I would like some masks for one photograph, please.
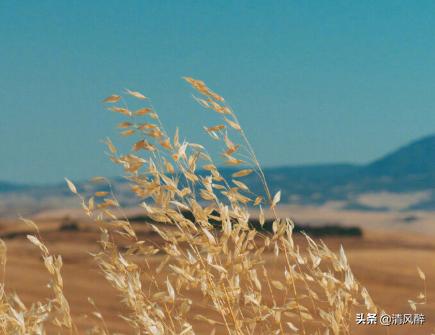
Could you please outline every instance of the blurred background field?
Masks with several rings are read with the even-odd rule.
[[[376,213],[372,214],[352,212],[348,216],[352,223],[370,221],[374,228],[363,228],[363,236],[321,236],[322,240],[333,250],[338,251],[339,245],[343,244],[354,273],[363,285],[367,286],[374,299],[390,313],[413,313],[406,300],[412,299],[424,289],[416,269],[417,264],[427,275],[428,304],[419,308],[419,312],[425,313],[427,320],[424,326],[402,326],[388,327],[391,334],[428,334],[435,326],[433,315],[435,304],[432,294],[435,290],[435,281],[431,280],[435,275],[435,265],[434,261],[435,245],[433,234],[429,233],[424,234],[412,232],[407,227],[390,229],[386,227],[387,216]],[[123,310],[117,294],[108,284],[96,267],[95,262],[88,253],[97,251],[96,241],[99,237],[96,227],[78,211],[70,210],[63,213],[55,212],[40,213],[34,217],[39,226],[43,239],[54,254],[62,254],[64,262],[63,274],[65,283],[65,292],[79,327],[83,330],[93,324],[95,319],[84,318],[85,314],[91,315],[93,309],[86,298],[93,297],[111,330],[128,332],[128,327],[118,314]],[[14,219],[2,219],[0,235],[5,239],[8,247],[8,258],[6,278],[7,287],[11,290],[17,291],[25,302],[31,302],[44,297],[49,293],[46,287],[48,278],[38,253],[24,236],[29,232],[29,227]],[[335,218],[346,219],[346,213],[339,214],[330,209],[312,208],[291,208],[291,213],[301,221],[310,220],[320,223],[331,214]],[[160,239],[145,222],[135,222],[134,226],[140,237],[160,243]],[[355,326],[352,333],[359,334],[386,334],[385,327],[363,326]],[[282,271],[279,262],[274,261],[266,265],[270,271]],[[198,322],[200,333],[210,331],[210,324]],[[148,261],[157,266],[162,257],[158,255]],[[303,238],[297,234],[295,240],[302,247],[305,243]],[[283,214],[290,213],[290,208],[284,206],[278,210]],[[378,223],[385,228],[376,230]],[[131,211],[131,216],[137,215],[137,211]],[[198,299],[202,299],[199,292]]]

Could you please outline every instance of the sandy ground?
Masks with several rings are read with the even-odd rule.
[[[372,213],[334,210],[333,206],[326,208],[292,208],[287,206],[279,209],[281,214],[293,213],[296,221],[313,222],[339,222],[343,224],[364,226],[364,234],[362,238],[343,238],[329,237],[324,240],[331,249],[336,250],[343,244],[355,275],[362,284],[366,286],[377,303],[390,313],[413,313],[407,302],[423,290],[423,285],[417,274],[417,264],[426,273],[427,281],[428,304],[420,308],[419,312],[425,314],[427,320],[423,326],[401,326],[389,327],[355,326],[352,334],[429,334],[435,330],[435,234],[433,213],[413,213],[420,219],[410,224],[399,223],[395,224],[390,222],[405,214],[401,213]],[[82,230],[67,232],[58,229],[65,212],[40,214],[37,218],[44,240],[52,253],[63,255],[64,265],[63,273],[65,284],[65,291],[70,303],[79,328],[83,330],[94,322],[83,315],[91,313],[92,309],[86,298],[91,297],[95,300],[109,327],[114,332],[132,333],[119,316],[122,308],[116,293],[107,283],[96,267],[89,252],[98,250],[95,241],[99,238],[89,222],[81,221]],[[27,304],[48,295],[47,278],[38,251],[20,234],[15,236],[10,233],[25,233],[28,228],[14,220],[0,220],[0,235],[5,237],[8,249],[8,259],[6,277],[7,290],[17,291]],[[209,326],[203,324],[198,327],[200,335],[210,333]],[[157,257],[150,262],[159,262]],[[73,211],[68,214],[74,216]],[[297,237],[297,241],[303,241]]]

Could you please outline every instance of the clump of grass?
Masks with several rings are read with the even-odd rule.
[[[292,236],[294,225],[290,219],[278,218],[275,209],[280,200],[280,192],[272,194],[257,158],[237,117],[221,96],[212,91],[201,81],[190,78],[184,78],[200,96],[194,98],[202,107],[216,114],[218,121],[204,129],[212,139],[221,143],[224,164],[240,168],[227,180],[219,172],[218,165],[202,145],[184,140],[177,129],[173,136],[168,134],[148,98],[138,92],[128,90],[122,95],[112,95],[105,100],[110,110],[126,117],[118,126],[123,136],[135,138],[130,153],[121,154],[109,138],[106,142],[111,160],[123,167],[132,191],[138,198],[145,215],[153,220],[152,228],[160,237],[161,243],[139,238],[130,222],[125,216],[113,192],[101,191],[89,196],[80,195],[73,183],[67,180],[70,190],[79,197],[86,214],[93,219],[100,229],[100,251],[94,256],[104,276],[119,293],[120,299],[128,311],[123,317],[136,334],[198,334],[198,327],[206,327],[214,334],[350,334],[356,310],[377,311],[376,307],[367,291],[354,277],[343,249],[336,255],[324,243],[315,241],[306,234],[306,250],[295,244]],[[28,308],[16,297],[0,292],[0,329],[6,334],[45,334],[46,324],[51,323],[71,333],[76,333],[67,302],[62,292],[63,285],[60,273],[62,264],[60,256],[52,256],[36,236],[29,236],[30,241],[41,250],[45,266],[50,274],[53,297],[46,302],[39,302]],[[258,224],[262,227],[266,221],[264,210],[269,207],[273,216],[271,232],[259,231],[249,224],[253,207],[259,210]],[[263,194],[254,194],[243,181],[244,176],[256,174],[264,186]],[[93,334],[109,334],[104,322],[89,332]],[[133,110],[126,103],[129,98],[145,104]],[[150,266],[150,257],[159,257],[159,266]],[[105,177],[94,180],[106,182]]]
[[[63,329],[67,329],[72,333],[78,333],[71,317],[70,308],[69,304],[63,293],[63,280],[61,275],[62,259],[60,256],[53,256],[39,238],[29,234],[26,238],[40,250],[45,267],[50,276],[50,281],[48,285],[52,293],[51,297],[43,301],[36,302],[29,307],[22,302],[18,295],[14,294],[8,294],[5,292],[4,277],[0,288],[0,329],[2,334],[46,334],[47,324],[51,324],[57,328]],[[4,276],[4,268],[6,264],[6,246],[2,240],[2,245],[0,253]]]

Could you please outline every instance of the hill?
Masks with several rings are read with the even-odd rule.
[[[282,202],[301,204],[321,204],[331,201],[341,201],[346,202],[346,206],[362,210],[383,209],[382,205],[375,208],[371,205],[367,206],[359,200],[362,195],[374,193],[387,192],[398,194],[412,194],[416,192],[426,192],[424,196],[408,205],[413,209],[435,209],[435,153],[435,134],[417,140],[365,165],[345,164],[331,164],[296,166],[288,166],[268,168],[264,170],[266,177],[273,192],[282,190]],[[0,182],[0,215],[4,208],[12,208],[16,211],[26,212],[25,208],[49,208],[61,205],[63,201],[70,198],[70,194],[63,184],[44,186],[21,185],[4,182]],[[115,178],[112,183],[121,201],[126,205],[131,205],[127,182],[121,178]],[[263,187],[254,174],[245,178],[245,181],[255,193],[261,193]],[[236,170],[224,167],[221,171],[224,176],[229,177]],[[92,191],[92,186],[85,182],[76,184],[82,189]],[[18,203],[25,198],[25,206]]]
[[[365,174],[379,177],[386,176],[397,178],[413,176],[427,176],[435,174],[435,135],[431,135],[418,140],[406,145],[391,153],[367,165],[364,169]]]
[[[370,192],[386,192],[403,193],[418,192],[426,190],[432,192],[435,188],[435,135],[431,135],[412,142],[374,161],[364,165],[338,164],[294,167],[285,167],[277,169],[268,169],[266,173],[273,188],[281,187],[290,199],[299,197],[304,202],[322,202],[330,200],[340,200],[347,199],[358,194]],[[435,208],[435,200],[433,196],[425,201],[425,205],[421,205]]]

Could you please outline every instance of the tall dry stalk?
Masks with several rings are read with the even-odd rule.
[[[128,312],[124,317],[136,334],[198,334],[197,329],[203,322],[212,334],[349,334],[354,318],[355,309],[365,309],[373,312],[377,309],[366,289],[356,282],[342,248],[337,256],[324,244],[306,236],[307,246],[304,250],[293,242],[292,232],[294,226],[291,220],[278,218],[275,209],[280,200],[280,191],[272,196],[263,172],[244,131],[234,113],[222,97],[212,91],[201,81],[190,78],[184,78],[200,96],[194,98],[202,107],[216,113],[220,122],[205,129],[211,138],[221,143],[224,163],[237,168],[230,177],[224,178],[212,157],[202,145],[182,140],[177,128],[174,137],[168,134],[148,99],[140,93],[128,90],[122,95],[113,95],[104,100],[112,111],[124,115],[126,119],[118,125],[122,136],[135,138],[130,153],[120,154],[110,139],[106,140],[112,161],[123,167],[132,192],[137,196],[153,230],[158,234],[162,242],[158,244],[138,237],[132,225],[123,213],[113,192],[100,191],[89,197],[80,196],[72,182],[67,180],[70,190],[79,196],[86,214],[93,219],[101,231],[100,251],[94,256],[105,277],[118,292]],[[32,235],[29,240],[41,250],[45,265],[51,276],[52,299],[45,303],[36,303],[28,310],[16,296],[6,295],[2,289],[0,297],[0,328],[4,334],[45,334],[44,323],[51,322],[71,332],[75,332],[68,305],[62,291],[61,258],[51,256],[45,246]],[[267,206],[275,216],[271,233],[260,232],[252,227],[250,221],[252,209],[258,208],[260,225],[265,223],[264,210]],[[254,194],[242,179],[253,173],[257,174],[264,187],[262,194]],[[129,97],[145,105],[132,111],[125,102]],[[92,334],[109,334],[107,327],[95,327]],[[152,267],[149,261],[151,257],[158,257],[160,264]],[[281,264],[281,268],[272,268],[269,264]]]
[[[123,167],[133,192],[140,198],[146,215],[156,223],[152,226],[164,242],[162,246],[156,246],[138,238],[128,220],[116,218],[112,209],[118,207],[118,201],[113,197],[104,199],[94,208],[94,197],[83,201],[84,207],[102,228],[102,251],[96,256],[106,277],[120,293],[131,312],[126,318],[136,331],[154,334],[195,334],[193,324],[202,321],[228,334],[323,333],[328,329],[334,334],[348,334],[354,305],[360,303],[370,310],[376,309],[366,290],[355,281],[343,251],[337,256],[323,244],[318,244],[307,236],[308,248],[304,253],[294,244],[292,237],[293,222],[277,218],[274,210],[280,199],[280,192],[272,196],[259,163],[236,116],[222,97],[212,91],[201,81],[190,78],[184,78],[201,96],[195,98],[203,107],[217,113],[222,121],[204,129],[213,139],[222,142],[224,164],[241,168],[226,179],[221,174],[215,162],[202,145],[181,140],[178,132],[172,137],[165,130],[156,111],[148,104],[132,112],[125,103],[108,108],[113,111],[125,115],[128,119],[118,125],[123,136],[137,136],[129,154],[119,154],[110,140],[106,141],[113,161]],[[261,234],[249,225],[251,206],[258,207],[260,212],[260,223],[264,224],[263,206],[270,207],[275,216],[272,235]],[[251,173],[257,173],[264,187],[264,195],[255,195],[242,180]],[[161,265],[155,268],[141,265],[140,260],[156,254],[164,255]],[[270,273],[267,264],[274,257],[284,257],[285,264],[281,271]],[[147,98],[138,92],[126,91],[126,95],[147,102]],[[197,289],[203,294],[201,305],[196,309],[194,295]],[[114,104],[125,101],[118,95],[111,95],[105,102]],[[128,240],[121,251],[115,241],[119,235]],[[161,280],[160,273],[167,273],[167,279]],[[193,220],[186,217],[185,212],[193,214]]]

